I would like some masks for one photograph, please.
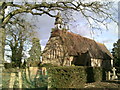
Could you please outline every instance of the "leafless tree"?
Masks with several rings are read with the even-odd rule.
[[[106,25],[106,20],[108,20],[108,19],[117,22],[114,19],[114,18],[111,12],[112,8],[112,2],[107,1],[105,2],[97,2],[99,1],[88,2],[81,0],[76,0],[72,1],[74,0],[64,2],[60,2],[59,0],[57,2],[57,0],[53,2],[22,2],[18,4],[19,3],[9,2],[0,2],[0,6],[1,6],[0,10],[1,16],[0,21],[1,19],[1,25],[0,30],[4,32],[1,32],[0,31],[2,38],[0,38],[1,43],[0,44],[1,48],[2,47],[0,50],[2,53],[4,52],[3,47],[4,49],[4,43],[5,37],[4,33],[5,33],[4,26],[8,23],[9,23],[11,18],[16,15],[22,13],[31,13],[33,15],[37,15],[42,16],[40,15],[46,14],[50,16],[51,17],[56,17],[56,14],[52,13],[54,11],[65,11],[63,10],[67,9],[75,11],[80,12],[87,21],[91,27],[95,28],[93,24],[92,22],[91,24],[91,20],[93,20],[94,23],[100,23],[104,25]],[[5,9],[8,7],[12,7],[16,8],[16,9],[10,12],[6,15],[5,14]],[[2,61],[3,59],[3,54],[2,55],[0,58]]]
[[[14,64],[16,67],[20,67],[20,66],[22,62],[22,58],[25,56],[24,51],[28,51],[27,50],[29,46],[28,46],[30,43],[32,37],[33,39],[32,35],[33,37],[35,33],[34,28],[30,23],[26,21],[22,18],[21,19],[22,15],[16,15],[18,16],[14,16],[11,21],[7,24],[5,28],[6,30],[6,46],[8,46],[10,47],[6,49],[6,51],[10,51],[12,53],[11,55],[7,55]]]

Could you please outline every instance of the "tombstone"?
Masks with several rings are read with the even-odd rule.
[[[10,81],[9,84],[9,88],[13,88],[15,80],[15,73],[11,73]]]
[[[46,71],[47,73],[46,67],[42,67],[42,75],[47,75],[47,74]]]
[[[18,73],[19,79],[18,78],[19,82],[19,87],[21,90],[22,86],[22,76],[21,72]]]
[[[30,77],[33,82],[37,74],[38,68],[39,67],[29,67],[30,73]]]
[[[112,80],[118,79],[118,78],[115,71],[116,71],[115,67],[114,66],[112,70],[113,72]]]
[[[29,70],[30,69],[26,68],[26,78],[28,81],[29,83],[30,81]]]
[[[111,80],[111,73],[112,72],[108,71],[108,80]]]
[[[51,77],[49,75],[48,80],[48,90],[51,89]]]

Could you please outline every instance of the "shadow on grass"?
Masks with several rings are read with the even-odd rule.
[[[105,80],[107,81],[103,81],[101,82],[106,82],[111,83],[120,84],[120,80]]]
[[[41,87],[39,88],[2,88],[2,90],[47,90],[47,87]]]

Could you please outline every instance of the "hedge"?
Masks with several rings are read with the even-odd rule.
[[[120,73],[120,67],[115,67],[117,71],[115,72]]]
[[[102,69],[97,67],[91,67],[75,66],[67,66],[63,67],[50,67],[48,70],[48,84],[49,86],[47,87],[52,88],[83,88],[86,82],[87,83],[99,81],[103,80],[102,79]]]

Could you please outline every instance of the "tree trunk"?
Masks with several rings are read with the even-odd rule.
[[[0,66],[3,65],[4,61],[4,54],[5,40],[5,29],[6,28],[2,27],[2,23],[4,16],[3,12],[4,13],[3,11],[2,13],[2,6],[3,2],[0,2]]]
[[[0,64],[4,62],[4,52],[5,40],[5,29],[0,27]]]

